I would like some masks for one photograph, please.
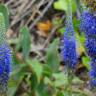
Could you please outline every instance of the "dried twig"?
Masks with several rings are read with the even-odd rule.
[[[60,25],[53,27],[53,28],[51,32],[45,42],[43,46],[44,49],[50,42],[57,29],[61,27],[61,25]],[[61,18],[62,21],[65,17],[65,16],[64,14]]]
[[[9,8],[11,13],[11,18],[12,20],[10,25],[12,25],[10,27],[14,26],[16,24],[20,21],[22,21],[23,18],[24,20],[23,19],[25,25],[26,24],[29,26],[30,30],[35,26],[37,22],[41,19],[48,10],[52,4],[54,0],[17,0],[19,1],[15,0],[8,0],[8,2],[6,2],[6,4]],[[24,18],[27,17],[27,20]],[[39,8],[43,7],[42,8],[42,9]]]
[[[37,22],[41,19],[49,8],[52,4],[54,0],[51,0],[44,10],[43,10],[38,18],[36,18],[36,19],[29,27],[30,30],[35,26]]]

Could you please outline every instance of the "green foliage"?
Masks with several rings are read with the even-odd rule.
[[[28,58],[22,64],[21,62],[15,55],[14,53],[13,58],[13,69],[11,75],[11,77],[9,81],[8,96],[14,96],[18,93],[15,93],[20,89],[18,89],[24,80],[26,81],[26,84],[30,87],[26,90],[29,90],[23,94],[27,94],[24,96],[70,96],[70,94],[73,94],[73,96],[88,96],[86,95],[82,95],[83,94],[81,90],[81,92],[79,92],[72,90],[70,92],[69,84],[67,76],[64,72],[59,70],[60,64],[60,58],[57,48],[58,50],[59,39],[56,39],[50,44],[47,50],[46,59],[46,64],[43,64],[36,59],[32,59]],[[78,84],[82,84],[82,81],[78,78],[74,78],[72,82],[75,84],[80,83]],[[80,93],[81,95],[79,95]],[[25,77],[26,76],[28,77]]]
[[[8,87],[8,91],[7,95],[10,96],[14,96],[15,94],[18,89],[19,85],[22,81],[24,77],[24,73],[25,75],[23,68],[27,66],[25,64],[21,64],[20,61],[16,58],[15,54],[13,54],[12,65],[11,64],[12,68],[11,66],[12,70],[9,82]]]
[[[20,39],[20,44],[22,48],[23,56],[24,59],[28,58],[30,50],[31,41],[30,38],[30,34],[29,29],[25,26],[21,28],[20,33],[21,34]]]
[[[9,12],[6,6],[2,4],[0,4],[0,13],[2,13],[4,17],[5,21],[4,19],[5,22],[6,30],[6,32],[9,26]]]
[[[5,40],[5,34],[6,30],[5,25],[5,19],[2,13],[0,13],[0,44],[2,44]]]
[[[62,72],[58,73],[54,73],[53,76],[55,79],[54,83],[53,81],[54,86],[60,88],[62,86],[67,86],[68,84],[68,80],[67,75]]]
[[[38,82],[40,82],[40,79],[42,75],[43,71],[43,67],[41,63],[39,61],[35,60],[27,60],[28,65],[29,63],[30,68],[36,75]]]
[[[82,61],[85,67],[89,70],[90,70],[90,63],[89,65],[90,61],[90,58],[85,56],[86,57],[82,57]]]
[[[60,40],[57,39],[55,40],[54,41],[49,47],[47,50],[46,59],[46,64],[48,64],[48,65],[53,72],[57,72],[60,64],[60,56],[59,56],[57,48],[58,48],[58,41]]]
[[[58,10],[60,10],[67,11],[68,9],[68,0],[59,0],[54,3],[54,8]],[[72,9],[74,13],[76,10],[76,4],[74,0],[72,0]]]
[[[67,10],[68,8],[67,3],[69,3],[65,0],[59,0],[55,2],[54,5],[55,10],[56,9],[63,10]]]
[[[29,57],[31,46],[31,38],[29,30],[26,26],[25,26],[20,29],[20,34],[19,38],[12,40],[10,40],[10,43],[12,43],[16,45],[16,47],[13,52],[13,56],[12,69],[8,86],[8,89],[7,96],[87,96],[89,95],[85,92],[79,89],[77,85],[82,85],[84,82],[77,77],[74,76],[73,80],[70,81],[72,81],[71,84],[69,83],[67,73],[66,75],[66,70],[65,66],[59,65],[62,63],[60,58],[60,54],[58,50],[60,47],[60,40],[58,39],[54,39],[45,50],[45,59],[43,63],[38,60],[40,59],[34,59],[31,57]],[[90,67],[89,64],[90,60],[89,57],[87,57],[85,50],[84,44],[85,40],[84,34],[81,34],[81,36],[78,32],[78,28],[80,23],[77,19],[73,19],[73,21],[74,27],[76,31],[77,45],[77,49],[78,49],[84,53],[85,55],[82,57],[81,58],[84,65],[89,71]],[[5,27],[4,32],[7,31],[9,24],[9,14],[8,10],[5,6],[0,4],[0,14],[2,14],[4,20]],[[57,9],[61,10],[66,11],[68,7],[68,3],[67,0],[59,0],[54,3],[54,8]],[[54,25],[57,26],[62,24],[63,20],[59,19],[53,21]],[[72,0],[73,12],[77,11],[76,10],[76,5],[74,0]],[[65,26],[64,26],[57,30],[57,31],[63,34],[65,29]],[[21,48],[21,58],[16,54],[20,52],[19,51]],[[24,88],[27,86],[27,90],[25,90],[22,88],[22,84]],[[19,95],[18,95],[18,91],[22,93]],[[64,70],[62,70],[63,68],[64,66]],[[23,94],[22,92],[23,89]]]

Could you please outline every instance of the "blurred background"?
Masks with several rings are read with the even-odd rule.
[[[89,68],[90,70],[89,62],[90,60],[85,51],[84,44],[85,39],[84,35],[80,33],[79,27],[80,21],[79,22],[78,18],[80,15],[80,3],[74,0],[72,1],[73,17],[73,22],[76,33],[77,42],[78,48],[78,65],[76,68],[75,73],[75,77],[71,86],[73,91],[68,90],[71,87],[65,87],[69,85],[68,84],[66,73],[66,71],[63,60],[62,60],[60,52],[61,52],[60,48],[62,47],[61,40],[62,42],[62,38],[65,28],[65,21],[66,17],[65,13],[66,9],[66,0],[0,0],[1,3],[5,4],[8,8],[10,16],[9,17],[9,23],[10,23],[8,31],[6,34],[8,42],[12,50],[12,56],[13,60],[12,61],[10,78],[8,86],[8,96],[96,96],[96,94],[89,91],[87,81],[89,80],[88,73]],[[68,94],[71,93],[71,95]]]

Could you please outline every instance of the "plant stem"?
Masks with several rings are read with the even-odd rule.
[[[72,15],[72,0],[68,0],[68,8],[66,12],[66,25],[69,30],[68,34],[69,38],[69,39],[74,35],[74,31],[69,31],[71,30],[75,30],[73,28]],[[69,94],[69,96],[71,96],[72,92],[71,87],[72,89],[72,83],[73,75],[73,71],[68,61],[67,66],[67,74],[68,78],[67,76],[68,82],[67,90],[68,89],[71,91],[67,94]]]

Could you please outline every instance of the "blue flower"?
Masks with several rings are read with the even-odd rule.
[[[89,73],[90,79],[90,84],[92,87],[96,87],[96,16],[93,14],[87,11],[85,13],[84,11],[81,17],[81,26],[80,26],[82,31],[85,33],[86,39],[85,45],[86,47],[87,52],[91,59],[90,66],[91,64],[91,69]]]
[[[86,44],[86,49],[88,54],[91,58],[96,57],[96,38],[94,38],[90,37],[92,38],[88,37],[86,39],[85,46]]]
[[[96,69],[94,70],[93,66],[91,66],[91,69],[89,73],[90,79],[93,79],[96,78]],[[96,68],[96,67],[95,68]]]
[[[96,79],[92,79],[91,81],[90,79],[90,84],[92,88],[95,88],[96,86]]]
[[[6,93],[8,80],[9,80],[10,69],[11,59],[11,52],[9,47],[6,41],[6,34],[5,36],[6,32],[6,29],[7,31],[5,24],[5,19],[2,13],[0,13],[0,95],[4,93]]]
[[[11,59],[11,52],[9,47],[7,43],[5,42],[4,44],[0,45],[0,93],[2,93],[6,92],[8,80],[9,78],[10,69]]]
[[[93,14],[87,11],[83,12],[83,14],[81,16],[81,26],[80,26],[82,31],[84,31],[86,36],[90,37],[88,36],[93,37],[95,37],[96,39],[96,16]]]
[[[73,27],[71,30],[71,28],[69,29],[66,28],[66,32],[65,30],[63,40],[64,42],[63,43],[62,54],[65,64],[71,68],[75,68],[77,63],[77,59],[76,48],[76,43],[74,33]]]
[[[91,69],[89,73],[90,78],[92,79],[96,78],[96,58],[92,58],[90,63],[91,67]]]
[[[92,69],[96,70],[96,58],[92,58],[90,64]]]
[[[96,77],[96,70],[94,70],[92,69],[89,73],[90,78],[92,79]]]

